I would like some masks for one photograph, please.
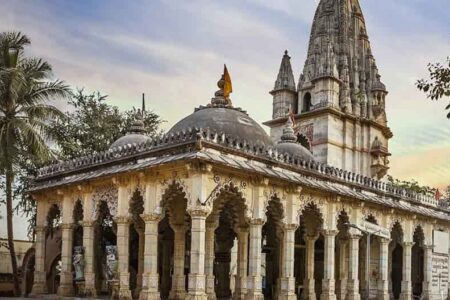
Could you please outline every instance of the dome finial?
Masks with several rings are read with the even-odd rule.
[[[128,131],[128,133],[141,133],[139,134],[145,133],[145,125],[143,121],[143,111],[142,111],[139,109],[138,108],[134,115],[134,120],[130,127]]]
[[[283,133],[280,140],[280,143],[295,143],[297,140],[297,138],[294,131],[294,126],[292,118],[290,114],[288,115],[287,121],[283,130]]]
[[[233,107],[232,104],[231,100],[229,96],[232,91],[232,87],[231,78],[227,69],[226,65],[224,65],[224,72],[221,77],[221,78],[217,83],[218,88],[219,86],[219,90],[215,92],[215,97],[211,99],[211,104],[212,106],[216,106]]]

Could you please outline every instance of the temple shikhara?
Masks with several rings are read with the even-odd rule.
[[[450,211],[434,199],[387,183],[390,156],[388,144],[393,135],[387,124],[385,105],[389,100],[387,88],[382,81],[370,44],[362,11],[357,0],[321,0],[314,17],[306,61],[299,77],[294,76],[289,54],[285,51],[273,89],[268,88],[273,98],[273,118],[265,123],[270,129],[270,135],[230,98],[231,82],[227,70],[218,82],[218,90],[191,114],[177,123],[163,136],[152,139],[146,136],[140,110],[127,134],[113,143],[107,151],[47,166],[40,170],[30,191],[37,203],[36,237],[33,276],[32,294],[56,294],[60,296],[109,297],[116,299],[317,299],[325,300],[396,299],[448,299]]]

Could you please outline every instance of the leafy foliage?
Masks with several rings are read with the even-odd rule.
[[[410,181],[404,181],[406,180],[401,181],[397,179],[394,179],[392,176],[388,175],[387,178],[389,183],[399,188],[408,189],[413,191],[419,194],[421,194],[429,196],[435,196],[437,189],[426,186],[420,186],[417,181],[413,179]]]
[[[422,79],[417,81],[416,85],[419,90],[424,91],[431,100],[438,100],[444,97],[450,97],[450,58],[448,58],[444,64],[437,63],[433,64],[428,64],[428,69],[430,76],[429,80]],[[450,104],[448,104],[445,110],[450,110]],[[447,115],[447,118],[450,118],[450,111]]]

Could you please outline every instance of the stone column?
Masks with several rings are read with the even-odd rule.
[[[219,223],[215,220],[207,223],[206,222],[205,245],[205,264],[206,286],[206,292],[209,300],[213,300],[216,299],[215,288],[214,264],[215,254],[215,231]]]
[[[376,299],[383,300],[390,300],[389,289],[388,271],[389,261],[389,244],[390,240],[384,238],[380,238],[379,241],[380,248],[379,265],[379,269],[378,292],[378,298]]]
[[[160,295],[158,285],[159,281],[158,270],[158,224],[161,219],[161,214],[145,214],[141,216],[145,223],[145,237],[143,242],[144,246],[144,263],[142,279],[142,289],[139,298],[141,300],[156,300],[160,299]]]
[[[339,243],[339,292],[337,293],[338,299],[343,300],[347,299],[346,298],[347,289],[348,267],[348,263],[347,259],[348,253],[348,240],[343,240],[341,239]]]
[[[184,224],[171,224],[171,228],[173,229],[174,233],[174,249],[173,266],[172,287],[169,295],[169,299],[182,299],[186,296],[185,283],[185,276],[184,272],[185,266],[185,242],[186,230]]]
[[[336,300],[335,287],[335,238],[338,232],[334,230],[323,230],[324,240],[324,277],[322,283],[322,293],[320,299],[323,300]]]
[[[358,271],[359,265],[358,267],[359,255],[359,243],[360,235],[351,235],[349,239],[349,270],[348,281],[347,300],[360,300],[361,298],[359,292],[359,278]]]
[[[281,262],[281,286],[280,293],[281,299],[291,300],[295,300],[297,298],[295,292],[294,262],[295,256],[295,231],[297,228],[297,224],[285,224],[283,230],[284,228],[283,239],[283,254],[281,255],[283,258]]]
[[[128,217],[121,216],[116,218],[117,230],[117,240],[118,262],[119,288],[119,298],[122,300],[128,299],[132,299],[131,292],[129,286],[129,280],[130,276],[129,271],[129,232],[130,222]]]
[[[58,296],[74,296],[73,280],[72,263],[73,228],[73,224],[60,224],[62,241],[61,250],[61,265],[60,284],[58,288]]]
[[[250,244],[249,265],[247,285],[247,292],[246,299],[253,299],[257,300],[260,299],[264,299],[262,292],[261,262],[261,257],[262,227],[265,221],[261,219],[253,219],[249,221],[250,229]]]
[[[94,243],[95,239],[94,234],[94,221],[82,221],[83,231],[83,239],[84,255],[85,265],[84,269],[85,285],[84,295],[87,297],[96,297],[97,295],[95,284],[94,258]]]
[[[134,295],[132,296],[137,297],[139,297],[141,290],[142,292],[143,282],[144,262],[145,234],[145,229],[140,229],[136,232],[138,232],[139,239],[138,260],[138,268],[136,277],[136,287],[134,291],[133,290]]]
[[[206,300],[207,298],[205,287],[206,283],[205,270],[205,236],[206,218],[209,212],[203,207],[199,208],[189,209],[188,212],[191,217],[191,255],[190,259],[191,261],[189,278],[188,293],[187,300]]]
[[[240,227],[238,231],[238,248],[237,267],[236,286],[234,295],[233,299],[237,300],[241,300],[245,299],[245,296],[247,292],[247,275],[248,253],[248,243],[249,231],[247,227]]]
[[[45,294],[47,291],[46,283],[45,262],[45,246],[46,242],[45,227],[43,226],[35,226],[35,262],[34,281],[32,289],[32,295]]]
[[[411,242],[404,242],[403,245],[403,267],[402,276],[401,289],[400,300],[410,300],[412,296],[411,270],[411,255],[413,243]]]
[[[308,235],[305,235],[306,249],[306,270],[305,275],[304,290],[302,294],[302,299],[316,299],[315,287],[314,270],[314,260],[315,248],[314,250],[315,243],[319,236],[317,235],[312,236]]]
[[[423,291],[422,295],[424,296],[424,300],[429,300],[433,299],[432,290],[432,273],[433,269],[432,262],[432,256],[433,246],[431,245],[425,245],[424,248],[424,276],[423,287]]]

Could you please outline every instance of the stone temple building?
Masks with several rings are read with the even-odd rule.
[[[284,54],[273,90],[273,119],[265,123],[270,129],[270,135],[243,110],[232,104],[224,90],[225,78],[218,81],[219,88],[209,103],[207,99],[191,114],[177,123],[162,137],[151,139],[145,135],[140,113],[127,134],[113,143],[107,151],[41,168],[31,192],[37,202],[37,216],[33,294],[57,293],[61,296],[79,295],[87,297],[107,295],[115,299],[310,299],[332,300],[393,299],[411,300],[413,295],[429,299],[448,299],[450,212],[434,199],[388,184],[384,179],[389,167],[388,141],[393,136],[387,124],[385,109],[388,92],[381,79],[370,45],[362,12],[358,0],[321,0],[314,17],[306,64],[296,84],[288,54]],[[47,241],[52,227],[61,233],[61,253],[57,263],[46,263]],[[56,272],[59,279],[57,289],[49,290],[49,279]]]

